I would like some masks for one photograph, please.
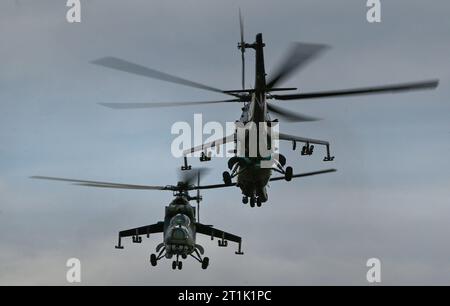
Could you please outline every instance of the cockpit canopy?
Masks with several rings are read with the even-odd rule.
[[[170,224],[172,226],[180,226],[189,227],[191,222],[188,216],[187,216],[183,214],[177,214],[171,219]]]

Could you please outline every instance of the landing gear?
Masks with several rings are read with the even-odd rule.
[[[243,196],[242,201],[243,204],[248,204],[249,200],[247,196]]]
[[[157,264],[157,256],[155,254],[151,254],[150,258],[150,262],[152,266],[156,266]]]
[[[223,180],[226,185],[231,185],[232,183],[232,181],[231,176],[229,172],[225,171],[224,173],[223,171]]]
[[[177,260],[174,260],[172,263],[172,269],[175,270],[178,268],[178,270],[181,270],[183,266],[183,264],[181,260],[180,262],[177,258]]]
[[[292,179],[293,174],[293,170],[292,167],[286,167],[285,172],[285,180],[287,181],[291,181]]]
[[[256,203],[257,207],[261,207],[262,203],[260,197],[259,198],[258,196],[257,201]]]
[[[178,268],[180,270],[181,270],[183,265],[181,261],[179,259],[180,254],[179,256],[177,253],[176,258],[177,259],[172,262],[172,269],[174,270]],[[182,257],[184,256],[182,255],[181,255]]]
[[[166,256],[166,252],[165,254],[166,249],[163,245],[162,243],[161,245],[156,248],[156,251],[159,252],[158,255],[152,253],[150,256],[150,262],[152,266],[156,266],[158,261],[164,257]]]
[[[201,268],[205,270],[209,265],[209,258],[207,257],[203,257],[202,259],[203,250],[204,249],[199,250],[202,252],[201,255],[199,251],[197,248],[194,250],[195,254],[190,254],[190,256],[194,258],[196,260],[201,263]],[[220,240],[219,242],[219,247],[220,245]]]
[[[208,257],[204,257],[201,263],[202,269],[205,269],[203,270],[207,269],[207,268],[209,265],[209,259]]]
[[[261,198],[259,197],[254,196],[250,197],[250,207],[254,208],[256,204],[257,207],[261,207],[263,202]]]

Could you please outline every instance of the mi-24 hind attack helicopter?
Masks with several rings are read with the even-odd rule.
[[[207,225],[200,223],[200,204],[202,197],[199,190],[222,188],[232,186],[226,184],[204,185],[200,185],[200,178],[201,170],[190,170],[177,185],[156,186],[127,184],[73,179],[43,176],[33,176],[30,178],[48,180],[63,181],[82,186],[104,188],[142,190],[151,190],[172,191],[175,197],[172,201],[165,209],[165,217],[163,221],[153,224],[130,229],[119,232],[118,243],[116,248],[123,249],[122,242],[122,238],[128,237],[132,237],[133,243],[141,243],[143,234],[148,238],[152,234],[163,233],[163,240],[156,248],[156,254],[150,254],[150,262],[152,266],[156,266],[158,261],[164,258],[171,259],[175,257],[172,263],[172,269],[182,269],[182,263],[181,259],[186,259],[189,255],[199,262],[204,270],[209,266],[209,258],[204,256],[204,248],[200,245],[196,243],[196,234],[202,234],[211,237],[211,239],[218,238],[218,246],[226,248],[229,240],[238,244],[238,249],[235,253],[238,255],[244,255],[241,249],[242,241],[241,237],[232,234],[213,227],[212,225]],[[336,171],[333,169],[306,173],[295,175],[295,177],[303,177]],[[197,190],[196,196],[190,196],[189,191]],[[282,176],[277,178],[272,178],[271,181],[275,181],[284,179]],[[196,201],[197,207],[191,206],[190,201]],[[194,182],[197,176],[197,183]]]
[[[118,109],[129,109],[226,103],[243,103],[242,114],[238,122],[245,124],[255,123],[257,130],[262,122],[270,126],[279,120],[271,120],[269,113],[274,113],[281,119],[293,122],[305,122],[319,119],[293,112],[271,103],[267,100],[287,101],[375,94],[388,93],[395,93],[416,90],[434,89],[438,86],[439,80],[431,80],[391,85],[351,89],[289,94],[278,92],[297,90],[297,88],[283,88],[277,86],[324,51],[328,46],[317,44],[294,43],[290,51],[281,64],[270,77],[266,78],[263,50],[265,46],[261,32],[257,35],[254,43],[246,43],[244,39],[244,30],[242,17],[239,11],[240,31],[240,41],[237,46],[241,52],[242,68],[242,90],[223,90],[162,72],[115,57],[106,57],[92,62],[98,65],[142,76],[229,95],[230,99],[215,101],[176,102],[148,103],[100,103],[105,106]],[[260,162],[268,157],[257,154],[257,156],[234,156],[227,162],[231,173],[226,170],[223,174],[224,183],[239,186],[243,194],[243,204],[248,203],[250,197],[250,205],[254,208],[255,202],[259,206],[268,200],[266,187],[272,174],[272,170],[284,174],[287,181],[291,180],[293,171],[291,167],[285,167],[286,159],[282,154],[272,168],[260,168]],[[297,147],[297,143],[303,143],[301,155],[312,155],[315,144],[327,147],[324,161],[331,161],[335,158],[330,155],[330,143],[326,141],[280,133],[278,139],[292,142],[294,151]],[[186,156],[195,152],[201,152],[200,161],[207,161],[211,159],[207,151],[226,143],[239,141],[236,132],[231,135],[185,151],[183,170],[189,170]],[[255,84],[253,89],[245,88],[245,53],[247,49],[255,50]],[[237,183],[232,183],[233,177],[237,177]],[[250,142],[245,141],[244,147]]]

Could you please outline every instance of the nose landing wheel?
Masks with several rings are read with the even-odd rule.
[[[262,202],[260,198],[261,197],[257,197],[254,196],[250,197],[250,207],[254,208],[256,204],[257,207],[261,207],[262,206]]]
[[[178,268],[178,270],[181,270],[183,266],[183,263],[180,261],[176,262],[178,261],[173,261],[172,264],[172,269],[175,270]]]
[[[260,197],[258,197],[256,201],[256,203],[257,207],[261,207],[262,203]]]
[[[181,270],[183,265],[181,261],[179,259],[179,255],[177,255],[176,260],[175,259],[172,263],[172,269],[174,270],[178,268],[178,270]]]

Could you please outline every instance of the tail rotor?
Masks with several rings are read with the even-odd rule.
[[[240,8],[239,10],[239,14],[240,34],[240,43],[238,43],[238,50],[239,48],[241,52],[242,70],[242,88],[244,91],[245,87],[245,50],[244,31],[243,19]]]

